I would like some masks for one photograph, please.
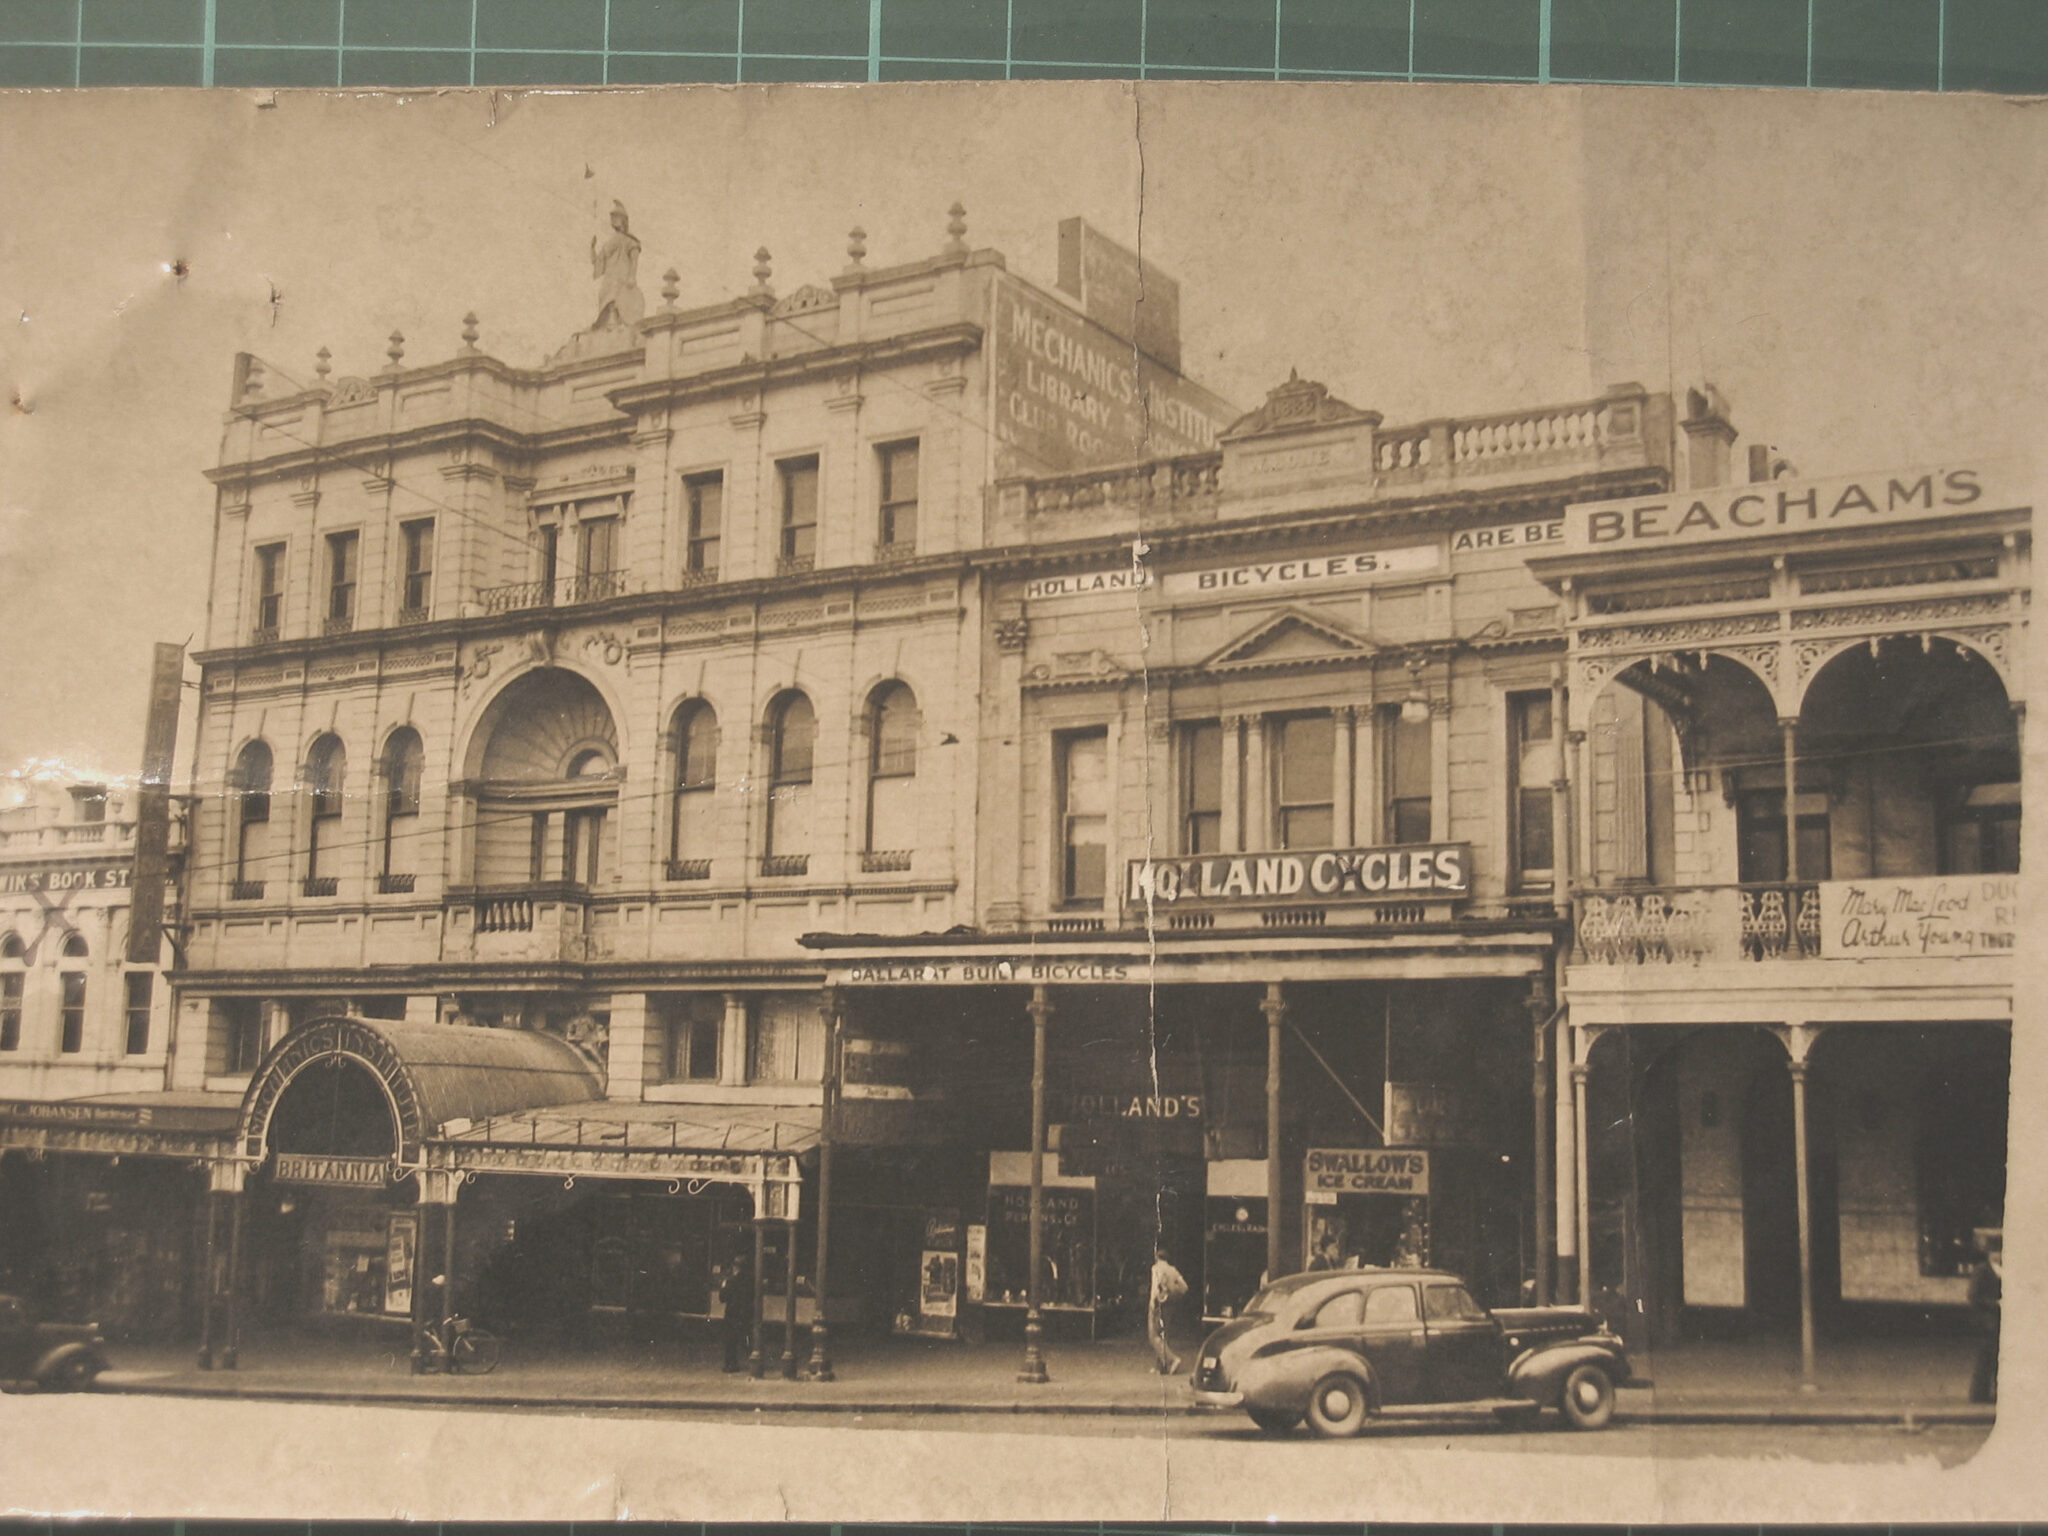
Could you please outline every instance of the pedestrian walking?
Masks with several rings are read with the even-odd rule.
[[[1164,1248],[1156,1250],[1148,1299],[1147,1334],[1157,1362],[1157,1369],[1160,1374],[1172,1375],[1180,1371],[1181,1361],[1172,1349],[1166,1332],[1165,1307],[1188,1290],[1187,1282],[1170,1261]]]
[[[723,1348],[723,1372],[736,1373],[746,1368],[754,1324],[754,1277],[751,1253],[742,1245],[734,1253],[726,1268],[720,1287],[722,1306],[721,1333]]]

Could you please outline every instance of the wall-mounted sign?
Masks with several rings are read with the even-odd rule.
[[[1134,860],[1128,863],[1125,902],[1139,906],[1152,902],[1181,906],[1244,903],[1327,903],[1460,899],[1470,894],[1470,848],[1464,843],[1385,848],[1222,855],[1176,860]]]
[[[942,960],[860,962],[830,978],[834,984],[909,986],[950,986],[1019,983],[1121,983],[1137,979],[1133,965],[1122,961],[1048,959],[1008,956]]]
[[[1150,569],[1135,563],[1127,563],[1105,569],[1037,578],[1027,582],[1024,593],[1026,601],[1039,601],[1141,590],[1153,586],[1153,577]]]
[[[392,1162],[387,1158],[332,1156],[306,1154],[278,1153],[272,1175],[275,1182],[380,1189],[391,1182]]]
[[[1136,345],[1168,368],[1178,370],[1181,365],[1178,282],[1155,265],[1096,230],[1079,217],[1063,219],[1058,226],[1058,286],[1080,300],[1087,317]]]
[[[1162,589],[1170,596],[1221,596],[1414,574],[1438,569],[1443,561],[1440,545],[1431,544],[1251,562],[1227,567],[1170,573],[1163,578]]]
[[[1920,469],[1822,480],[1775,480],[1687,493],[1576,505],[1567,509],[1563,549],[1575,552],[1612,552],[1679,547],[1776,534],[1827,531],[1889,525],[2032,504],[2030,490],[1998,465],[1988,464]]]
[[[17,893],[130,889],[133,865],[128,861],[66,861],[29,865],[14,865],[0,870],[0,895]]]
[[[1535,523],[1510,524],[1493,527],[1465,529],[1455,534],[1451,545],[1454,554],[1496,549],[1540,548],[1552,544],[1563,545],[1566,525],[1562,518]]]
[[[1423,1151],[1383,1149],[1310,1149],[1305,1160],[1304,1187],[1307,1204],[1331,1204],[1344,1195],[1385,1194],[1404,1196],[1428,1196],[1430,1154]]]
[[[1199,1120],[1202,1115],[1202,1096],[1198,1093],[1125,1093],[1081,1092],[1073,1094],[1067,1118],[1074,1121],[1125,1120]]]
[[[1481,1121],[1468,1095],[1457,1088],[1435,1084],[1399,1083],[1385,1083],[1383,1122],[1387,1144],[1396,1147],[1475,1144],[1480,1138]]]
[[[2012,955],[2022,923],[2018,875],[1988,875],[1876,879],[1819,883],[1823,959],[1956,958]]]

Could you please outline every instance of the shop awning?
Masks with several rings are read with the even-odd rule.
[[[218,1154],[228,1148],[242,1104],[239,1094],[159,1091],[106,1095],[60,1100],[0,1100],[0,1148],[27,1148],[109,1155],[195,1157]]]
[[[542,1107],[446,1125],[428,1150],[431,1163],[474,1172],[536,1173],[591,1177],[730,1182],[752,1185],[798,1181],[797,1158],[818,1144],[820,1113],[816,1107],[695,1105],[604,1101],[587,1104]]]

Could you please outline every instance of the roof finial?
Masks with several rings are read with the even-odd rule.
[[[315,374],[323,385],[331,373],[331,352],[329,348],[323,345],[316,354]]]
[[[389,338],[387,353],[390,369],[397,370],[402,366],[405,338],[399,330],[394,329]]]
[[[473,310],[465,313],[461,334],[465,353],[474,353],[478,350],[477,345],[480,336],[479,319]]]
[[[772,295],[770,284],[772,269],[770,253],[766,246],[757,248],[752,274],[755,280],[753,287],[750,291],[753,295],[767,297]]]
[[[957,201],[950,206],[947,228],[949,239],[946,249],[948,254],[964,254],[968,249],[965,238],[967,231],[966,210],[963,204]]]
[[[867,254],[866,233],[862,226],[856,225],[850,230],[846,249],[851,267],[857,269],[861,267]]]
[[[679,294],[679,273],[673,266],[663,273],[661,294],[665,309],[674,310]]]

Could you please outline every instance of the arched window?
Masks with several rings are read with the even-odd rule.
[[[768,735],[770,789],[763,874],[806,874],[811,840],[810,807],[816,732],[815,714],[809,700],[800,692],[791,691],[780,696],[770,708]]]
[[[60,972],[60,1051],[65,1054],[78,1054],[83,1048],[86,996],[86,973],[82,967],[74,967],[68,964]],[[88,958],[89,947],[83,935],[73,932],[66,937],[62,946],[62,956],[65,962]]]
[[[259,740],[248,743],[239,756],[229,784],[235,824],[233,830],[236,897],[260,898],[263,893],[260,872],[268,850],[268,824],[270,815],[273,763],[269,747]]]
[[[906,685],[893,681],[878,688],[871,699],[868,721],[869,747],[867,821],[863,867],[870,870],[907,869],[916,840],[915,780],[919,721],[914,695]]]
[[[10,932],[0,937],[0,1053],[19,1050],[25,973],[24,966],[25,947],[18,934]]]
[[[337,881],[330,869],[338,843],[343,809],[346,754],[341,739],[330,734],[317,740],[308,756],[305,779],[310,805],[307,865],[304,892],[307,896],[334,895]]]
[[[381,893],[410,893],[414,887],[424,760],[423,748],[417,731],[403,726],[388,738],[382,759],[384,817],[382,863],[378,886]]]
[[[703,700],[692,700],[678,710],[673,741],[675,776],[669,875],[670,879],[708,879],[715,831],[715,796],[717,769],[718,728],[715,710]]]

